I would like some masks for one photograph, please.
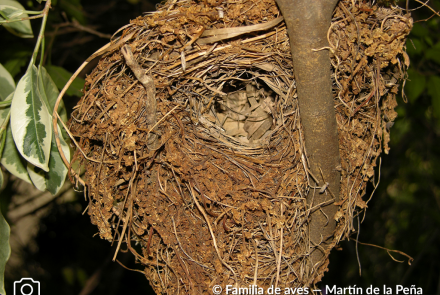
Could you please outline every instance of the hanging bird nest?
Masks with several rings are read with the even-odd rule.
[[[286,287],[310,286],[319,281],[328,265],[328,255],[310,269],[308,261],[311,249],[320,245],[308,245],[308,216],[321,205],[308,206],[305,197],[311,188],[306,151],[304,147],[289,41],[285,25],[274,0],[200,1],[169,1],[153,13],[137,18],[120,30],[123,34],[107,48],[98,65],[87,78],[83,97],[74,109],[67,128],[75,144],[71,180],[86,183],[90,221],[98,227],[100,237],[131,251],[157,294],[208,293],[214,285],[244,287],[255,285],[266,290],[269,286]],[[383,150],[388,154],[389,130],[397,115],[395,111],[398,83],[404,80],[409,61],[405,51],[405,40],[412,27],[412,18],[398,7],[369,6],[362,1],[340,1],[334,12],[332,24],[328,32],[329,49],[333,67],[333,95],[338,126],[342,173],[339,210],[335,217],[338,223],[334,236],[334,245],[354,232],[353,217],[368,207],[365,195],[367,183],[373,181],[378,158]],[[329,193],[323,185],[316,193]],[[78,176],[84,171],[83,180]]]

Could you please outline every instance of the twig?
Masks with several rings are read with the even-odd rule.
[[[132,203],[133,197],[136,193],[137,182],[135,182],[131,192],[132,193],[128,195],[128,209],[126,215],[126,219],[124,223],[122,233],[120,234],[118,243],[114,256],[112,260],[115,261],[117,255],[124,237],[125,232],[130,221],[132,217],[132,211],[133,207]],[[133,184],[135,178],[136,180],[137,171],[135,171],[130,181],[129,188],[130,188]],[[125,202],[124,205],[122,208],[126,207],[125,206]],[[129,241],[127,241],[128,245]],[[129,192],[129,189],[128,190],[127,192]],[[119,222],[118,225],[119,227]]]
[[[68,24],[82,31],[84,31],[97,36],[101,38],[110,39],[111,37],[111,35],[102,33],[95,30],[91,28],[81,25],[78,21],[74,19],[71,23],[69,22]]]
[[[362,245],[374,247],[381,249],[386,250],[388,254],[394,261],[402,263],[404,261],[400,261],[394,258],[390,253],[391,252],[397,253],[402,255],[408,258],[408,264],[411,265],[411,263],[414,259],[412,257],[405,253],[401,251],[397,250],[392,250],[385,247],[383,247],[376,245],[367,243],[363,243],[358,241],[356,242]]]
[[[18,18],[20,19],[6,20],[0,21],[0,24],[5,24],[17,22],[27,20],[36,19],[44,17],[44,10],[42,14],[30,17]]]
[[[149,129],[148,130],[146,129],[138,128],[138,130],[145,131],[147,131],[147,134],[151,134],[149,133],[153,131],[156,126],[157,126],[167,117],[175,110],[180,106],[178,105],[177,105],[166,114],[157,122]]]
[[[36,60],[39,49],[39,48],[44,37],[44,32],[48,15],[49,10],[51,6],[51,0],[47,0],[47,1],[43,10],[42,14],[43,18],[42,23],[38,37],[35,47],[32,57],[31,62],[29,63],[29,67],[30,69],[31,65],[34,65]]]
[[[183,52],[186,48],[190,46],[202,35],[205,30],[205,28],[204,26],[199,29],[199,30],[195,35],[190,41],[180,48],[180,52]]]
[[[364,105],[370,101],[374,94],[375,94],[376,90],[375,89],[367,96],[365,101],[355,109],[351,115],[352,118],[360,108],[364,106]]]
[[[277,263],[277,270],[275,286],[276,287],[278,286],[280,271],[281,266],[281,262],[283,243],[283,227],[281,227],[280,232],[281,230],[280,237],[280,242],[279,253]],[[283,216],[283,204],[282,202],[280,203],[281,217]]]
[[[127,64],[130,68],[138,80],[141,82],[145,89],[147,98],[146,101],[146,115],[145,113],[146,119],[147,127],[152,129],[152,126],[156,126],[156,116],[157,108],[155,94],[156,89],[154,83],[152,76],[146,74],[144,70],[137,62],[134,57],[129,45],[125,45],[121,48],[121,52],[125,59]],[[157,146],[157,135],[153,134],[149,134],[149,145],[153,148]]]
[[[257,285],[258,265],[259,267],[258,252],[258,248],[255,240],[253,238],[252,240],[254,245],[255,251],[255,257],[256,261],[254,274],[254,278],[253,285]]]

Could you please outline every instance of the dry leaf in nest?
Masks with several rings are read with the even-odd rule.
[[[329,263],[326,255],[319,265],[311,267],[306,258],[314,246],[308,244],[308,217],[311,210],[304,197],[311,188],[308,184],[307,160],[304,148],[289,43],[284,23],[274,1],[241,1],[217,3],[186,1],[170,1],[155,12],[132,21],[123,31],[124,45],[116,42],[87,78],[85,95],[75,108],[68,126],[77,143],[74,160],[84,168],[89,200],[88,210],[92,223],[97,225],[102,238],[118,243],[118,250],[123,242],[144,267],[144,272],[157,293],[206,293],[215,285],[258,286],[266,289],[272,285],[280,287],[310,286],[320,280]],[[337,229],[334,236],[334,245],[354,230],[352,222],[355,213],[368,207],[363,198],[367,182],[374,177],[374,167],[383,147],[388,152],[389,124],[396,118],[396,84],[404,78],[408,62],[404,50],[405,38],[412,26],[412,19],[398,8],[369,7],[359,1],[341,1],[335,11],[329,37],[334,75],[334,99],[339,131],[342,176]],[[323,186],[319,193],[330,193]]]

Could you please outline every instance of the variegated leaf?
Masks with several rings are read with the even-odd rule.
[[[45,176],[46,172],[43,170],[33,165],[28,162],[27,165],[27,171],[32,183],[35,187],[41,191],[45,191],[46,189],[46,183]]]
[[[45,99],[47,105],[48,111],[49,109],[51,116],[57,99],[59,94],[59,90],[58,90],[57,86],[48,72],[43,66],[39,66],[38,71],[39,69],[39,86],[40,92]],[[66,122],[67,120],[67,112],[64,105],[62,99],[59,105],[58,113],[63,121]]]
[[[11,106],[11,121],[10,123],[13,135],[17,148],[22,156],[33,165],[42,169],[48,172],[48,167],[52,135],[52,127],[51,116],[46,106],[42,101],[42,98],[38,88],[38,70],[33,64],[20,80],[15,91]]]
[[[0,126],[2,126],[7,118],[10,111],[10,106],[0,106]],[[7,96],[5,100],[1,100],[4,101],[9,101],[11,100],[13,96],[13,92]]]
[[[18,1],[10,0],[0,0],[0,11],[10,20],[14,20],[18,19],[27,18],[28,14],[24,13],[25,9]],[[33,38],[33,34],[30,22],[29,20],[24,20],[22,21],[18,21],[10,23],[4,23],[3,25],[7,30],[16,35],[23,38]],[[0,20],[5,20],[1,15],[0,16]]]
[[[49,164],[49,171],[45,172],[40,168],[28,163],[27,166],[27,171],[32,182],[39,190],[43,191],[47,190],[56,195],[64,183],[67,173],[67,168],[64,164],[58,150],[55,139],[55,132],[52,137]],[[55,84],[43,66],[38,67],[38,89],[41,96],[41,99],[50,112],[51,115],[59,93],[59,92]],[[61,130],[58,125],[58,131],[60,135],[60,140],[64,154],[70,161],[70,150],[62,135]],[[61,110],[65,111],[61,114],[66,118],[66,114],[63,104]]]
[[[23,158],[18,151],[14,142],[10,126],[8,126],[6,134],[6,141],[1,160],[1,164],[12,174],[21,179],[31,184],[31,181],[28,175],[26,167],[26,162]]]
[[[58,89],[55,83],[47,71],[44,67],[40,66],[39,69],[39,81],[41,81],[39,84],[41,90],[40,92],[45,94],[46,96],[49,111],[52,115],[59,93]],[[59,123],[58,129],[58,133],[60,137],[60,142],[62,146],[65,155],[68,161],[70,161],[70,150],[68,144],[70,140],[66,132],[61,132],[61,126]],[[61,119],[65,122],[67,121],[67,112],[64,104],[61,99],[58,109],[58,113]],[[53,137],[52,144],[52,151],[54,147],[57,148],[56,143]],[[62,161],[58,153],[53,155],[51,151],[51,157],[58,155],[60,161]],[[60,171],[59,166],[56,170]],[[51,166],[50,162],[48,166]],[[60,163],[64,166],[61,162]],[[67,174],[67,168],[66,171]]]
[[[53,194],[53,195],[57,194],[63,185],[66,178],[67,172],[67,168],[64,163],[59,153],[56,143],[55,138],[55,134],[53,134],[52,146],[50,155],[49,168],[49,172],[46,172],[41,169],[34,166],[28,163],[27,170],[28,172],[33,184],[40,190],[43,191],[47,190]],[[62,147],[63,152],[67,159],[70,159],[70,151],[69,147],[61,135],[60,140]],[[58,126],[58,133],[61,134],[61,131]]]
[[[6,294],[4,287],[4,280],[5,266],[7,261],[8,261],[10,254],[10,246],[9,242],[10,232],[10,228],[8,224],[2,214],[0,209],[0,294]]]
[[[10,74],[3,66],[0,62],[0,100],[3,101],[14,91],[15,87],[15,83],[12,76]]]
[[[31,183],[31,181],[27,173],[25,166],[27,161],[23,159],[17,150],[16,146],[14,142],[11,130],[10,125],[9,125],[6,130],[5,134],[6,138],[5,144],[1,158],[1,164],[12,174],[19,178]],[[4,122],[8,117],[8,113],[10,112],[10,106],[6,107],[0,108],[0,126],[2,126]],[[14,94],[13,92],[4,100],[6,101],[11,100]]]
[[[53,134],[52,146],[51,151],[51,158],[49,164],[50,171],[49,172],[49,176],[47,182],[47,188],[52,194],[56,194],[60,190],[63,185],[67,175],[68,169],[64,163],[59,152],[55,139],[55,134]],[[58,130],[59,137],[62,150],[67,160],[70,161],[70,148],[68,144],[63,137],[59,126],[57,126]]]

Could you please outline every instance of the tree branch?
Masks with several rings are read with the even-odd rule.
[[[319,183],[312,183],[316,186],[324,186],[328,181],[328,188],[334,195],[337,202],[339,197],[340,183],[340,174],[336,168],[340,163],[337,125],[332,92],[330,53],[326,50],[313,51],[328,46],[327,33],[331,23],[332,15],[338,0],[323,0],[319,1],[299,0],[276,0],[284,17],[289,35],[299,102],[300,116],[305,136],[305,146],[307,153],[311,172],[318,178]],[[323,259],[328,247],[336,225],[334,217],[338,207],[332,204],[322,206],[321,210],[317,210],[310,214],[310,227],[311,263],[309,272],[313,272],[318,263]],[[310,208],[320,204],[328,204],[333,198],[331,194],[318,192],[318,190],[311,189],[307,197],[308,204]]]

